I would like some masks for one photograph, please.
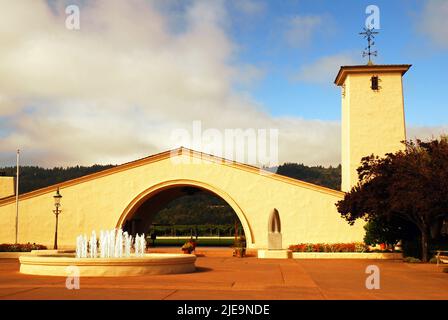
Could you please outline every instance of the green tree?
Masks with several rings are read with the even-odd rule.
[[[321,166],[316,166],[310,167],[303,164],[291,163],[286,163],[282,165],[275,169],[276,173],[282,175],[301,180],[323,186],[337,190],[341,189],[340,188],[341,180],[341,166],[335,167],[331,167],[326,168]]]
[[[429,243],[432,229],[448,217],[448,140],[446,136],[426,142],[420,140],[405,142],[405,149],[399,152],[387,154],[383,159],[372,155],[362,159],[362,164],[358,169],[359,181],[345,197],[336,204],[338,210],[345,219],[352,225],[356,219],[362,218],[367,221],[384,218],[401,220],[414,225],[420,231],[422,261],[428,261]]]
[[[414,226],[407,221],[400,218],[396,216],[391,217],[385,216],[377,216],[369,220],[369,221],[364,227],[366,233],[364,237],[364,243],[371,245],[375,245],[383,243],[393,247],[401,240],[408,240],[414,238],[417,231]]]

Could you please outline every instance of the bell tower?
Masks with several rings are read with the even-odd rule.
[[[404,147],[401,141],[406,139],[402,77],[412,65],[375,65],[369,61],[368,65],[342,66],[339,71],[335,80],[335,84],[341,87],[342,95],[342,109],[341,126],[342,130],[341,141],[342,191],[349,191],[358,181],[357,169],[360,165],[362,157],[374,154],[381,157],[390,152],[394,152]]]

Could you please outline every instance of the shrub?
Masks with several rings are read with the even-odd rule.
[[[186,251],[190,253],[195,250],[195,243],[193,241],[187,240],[189,241],[185,242],[181,249],[184,251]]]
[[[288,248],[294,252],[368,252],[368,247],[363,243],[337,243],[333,244],[321,243],[312,244],[308,243],[301,243],[303,244],[292,245]]]
[[[0,252],[29,252],[33,250],[43,250],[47,249],[47,247],[43,245],[32,243],[34,244],[28,243],[24,244],[0,244]]]
[[[414,257],[407,257],[403,259],[403,262],[408,263],[419,263],[423,262],[419,259]]]
[[[362,243],[355,243],[355,252],[367,252],[368,250],[368,246],[366,244]]]
[[[438,257],[434,256],[429,260],[429,263],[434,264],[438,263],[437,262],[437,258]]]

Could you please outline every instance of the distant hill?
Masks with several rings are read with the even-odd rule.
[[[28,192],[69,180],[80,177],[97,172],[114,167],[114,165],[95,165],[89,166],[59,167],[48,169],[36,166],[20,166],[20,175],[19,192],[20,194]],[[16,172],[16,167],[0,167],[0,172],[7,176],[15,176]]]
[[[316,184],[322,186],[337,190],[340,190],[341,180],[341,166],[334,167],[330,167],[326,168],[321,166],[316,166],[310,167],[303,164],[291,163],[285,163],[277,168],[277,174],[283,175],[289,177],[297,179]]]
[[[179,225],[188,224],[192,225],[211,224],[225,225],[226,224],[232,224],[237,218],[232,208],[222,199],[208,193],[203,193],[202,192],[189,196],[184,196],[176,199],[171,202],[163,209],[158,213],[154,220],[154,223],[163,224],[174,224]]]
[[[212,224],[233,224],[236,216],[231,207],[221,199],[207,194],[199,194],[194,196],[185,196],[174,200],[158,213],[154,220],[155,223],[166,224],[195,224],[199,225]],[[57,167],[49,169],[33,166],[26,166],[20,167],[20,184],[19,189],[20,193],[28,192],[51,185],[97,172],[114,167],[114,165],[94,165],[89,167],[83,166],[65,167],[67,168]],[[330,167],[326,168],[321,166],[310,167],[303,164],[291,163],[285,163],[277,168],[277,173],[282,175],[312,183],[334,189],[339,190],[341,178],[341,167]],[[0,172],[8,176],[14,176],[16,171],[16,167],[0,167]]]

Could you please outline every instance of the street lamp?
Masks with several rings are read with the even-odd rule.
[[[61,206],[60,201],[62,197],[62,196],[59,192],[59,188],[57,188],[56,194],[53,196],[54,200],[55,209],[53,211],[56,217],[55,235],[54,244],[54,249],[57,249],[57,242],[58,224],[58,216],[61,212],[60,207]]]

